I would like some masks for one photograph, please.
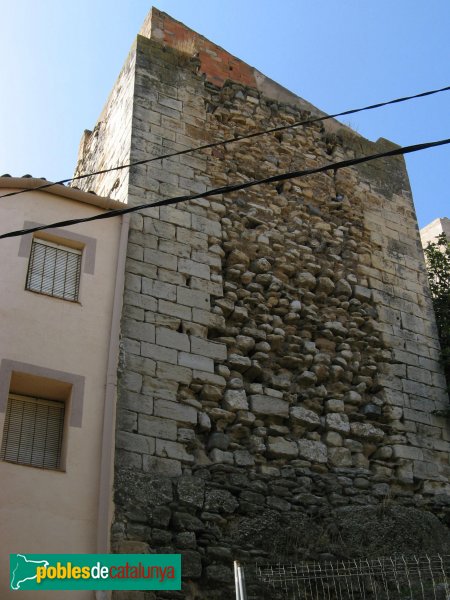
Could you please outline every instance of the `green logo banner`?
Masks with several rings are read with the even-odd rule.
[[[181,590],[181,554],[10,554],[10,590]]]

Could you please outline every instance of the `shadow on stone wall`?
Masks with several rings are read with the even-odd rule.
[[[292,515],[281,515],[272,511],[265,512],[257,516],[237,520],[230,526],[230,534],[241,547],[259,547],[262,554],[266,554],[268,563],[314,561],[312,560],[330,561],[366,558],[371,559],[403,555],[407,556],[444,555],[450,553],[450,531],[431,513],[412,508],[393,506],[387,501],[375,507],[349,507],[338,509],[332,514],[318,518],[311,518],[304,514]],[[255,561],[250,560],[244,561],[249,599],[277,598],[275,590],[266,588],[255,576]]]

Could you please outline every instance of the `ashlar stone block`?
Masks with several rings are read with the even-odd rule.
[[[176,422],[170,419],[167,419],[150,416],[141,413],[138,418],[138,432],[143,435],[175,441],[177,438],[177,427]]]
[[[158,345],[183,351],[190,351],[190,344],[189,337],[185,334],[174,331],[172,329],[161,327],[156,327],[156,344]]]
[[[182,471],[181,462],[177,460],[166,458],[145,455],[143,458],[143,471],[150,473],[156,473],[164,475],[168,477],[176,477],[181,475]]]
[[[179,460],[183,462],[191,464],[194,462],[194,458],[191,454],[187,453],[186,449],[184,445],[178,442],[159,439],[156,439],[156,447],[155,451],[156,455],[173,459]]]
[[[200,278],[209,280],[210,276],[210,269],[209,265],[204,264],[185,258],[178,258],[178,270],[180,273],[184,273],[188,275],[195,276]]]
[[[170,270],[176,271],[177,267],[177,257],[173,255],[153,249],[144,248],[144,261],[151,264]]]
[[[176,286],[172,284],[150,279],[144,277],[142,283],[142,290],[143,294],[170,301],[175,301],[177,296],[176,290]]]
[[[210,305],[210,295],[202,291],[196,290],[192,290],[188,288],[178,286],[177,289],[176,298],[177,302],[183,305],[188,306],[195,308],[202,309],[209,309]]]
[[[225,360],[227,356],[227,350],[225,344],[209,341],[202,338],[191,336],[191,353],[198,354],[218,360]]]
[[[164,417],[170,419],[181,422],[196,424],[197,422],[197,410],[193,407],[183,404],[161,399],[157,399],[154,403],[154,412],[156,416]]]
[[[123,431],[119,431],[117,434],[116,443],[117,447],[132,452],[151,455],[155,453],[155,439],[147,436]]]
[[[192,216],[192,228],[197,231],[216,237],[221,237],[221,227],[220,222],[194,214]]]
[[[156,369],[156,378],[163,380],[170,381],[187,384],[190,384],[192,380],[192,370],[182,366],[170,364],[163,362],[158,361]]]
[[[196,354],[193,354],[185,352],[179,352],[178,359],[178,363],[179,365],[193,369],[211,373],[212,375],[214,372],[214,361],[210,358]]]

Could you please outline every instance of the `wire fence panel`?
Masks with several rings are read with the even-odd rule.
[[[394,557],[374,559],[360,559],[332,562],[314,562],[266,564],[256,566],[256,578],[272,590],[274,598],[290,600],[450,600],[450,555],[416,556],[399,555]]]

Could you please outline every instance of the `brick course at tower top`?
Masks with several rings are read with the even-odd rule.
[[[226,587],[232,585],[232,558],[249,562],[270,557],[283,549],[305,558],[357,556],[398,551],[449,550],[446,529],[435,529],[435,515],[445,520],[448,494],[450,435],[445,415],[448,403],[416,221],[403,158],[390,158],[339,171],[164,208],[149,208],[132,215],[126,267],[117,423],[113,549],[117,551],[181,551],[184,556],[184,587],[178,598],[222,598]],[[84,136],[77,172],[96,170],[123,160],[133,161],[303,119],[320,111],[165,14],[152,9],[94,131]],[[335,121],[132,167],[128,178],[122,171],[93,178],[82,184],[104,195],[112,193],[134,205],[289,170],[313,167],[390,148],[390,141],[370,142]],[[381,525],[363,544],[356,533],[371,518]],[[384,519],[393,523],[400,534],[382,534]]]
[[[200,63],[199,70],[206,75],[208,81],[222,88],[227,80],[256,88],[255,70],[250,66],[210,41],[165,14],[154,9],[149,15],[141,30],[141,34],[149,38],[162,41],[165,45],[181,52],[197,56]]]

